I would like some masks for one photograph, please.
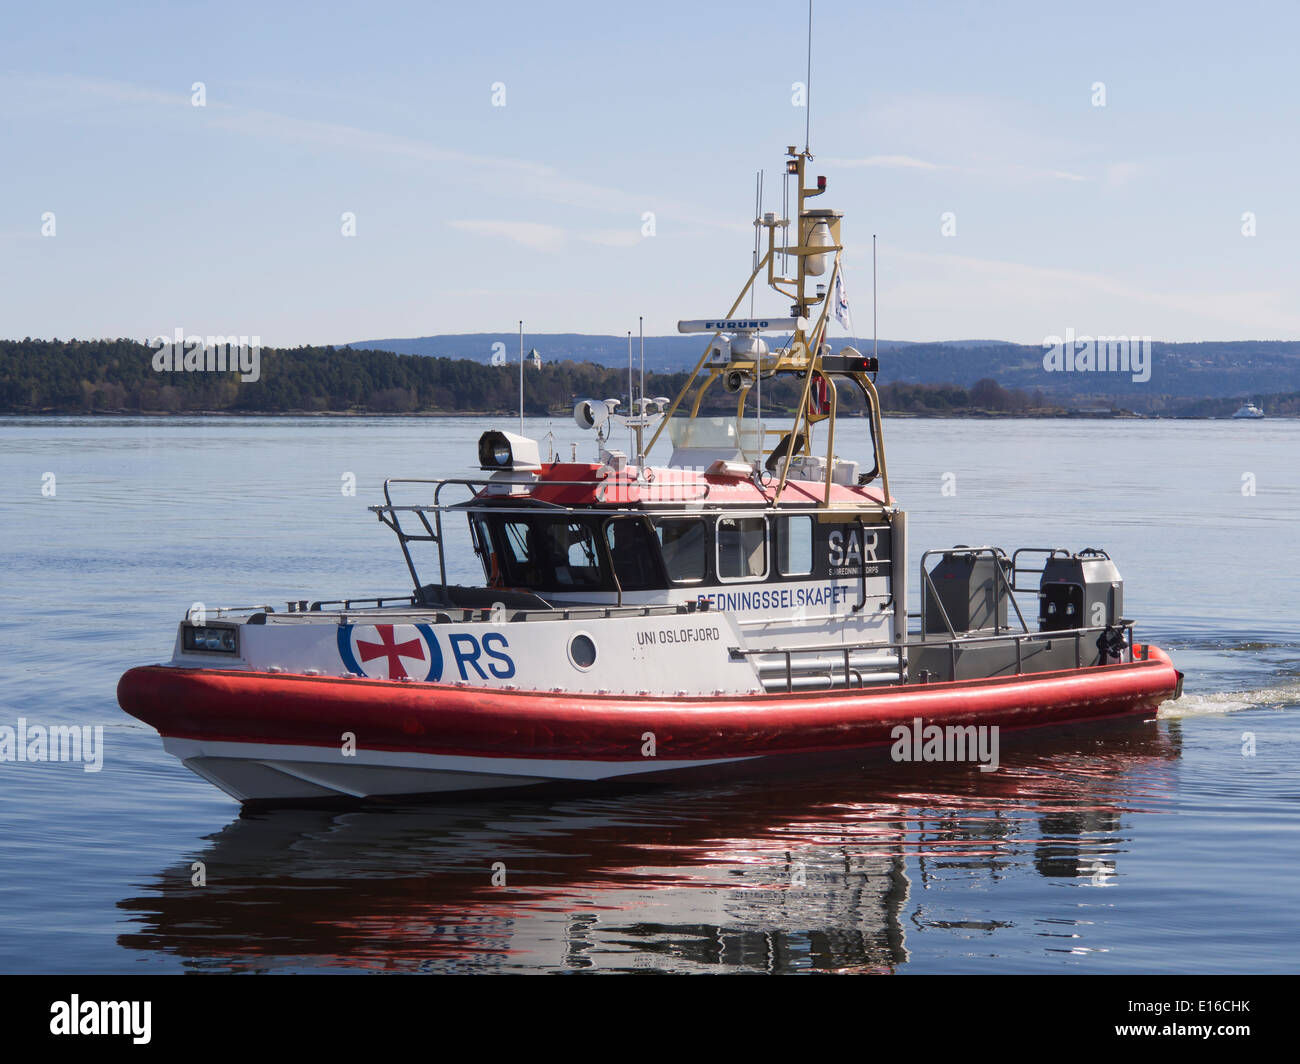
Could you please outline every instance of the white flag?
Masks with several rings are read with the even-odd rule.
[[[833,303],[833,312],[836,319],[846,330],[851,332],[851,318],[844,280],[844,272],[842,266],[837,271],[832,295]]]

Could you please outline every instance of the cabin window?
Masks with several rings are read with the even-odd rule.
[[[812,574],[813,568],[813,518],[809,515],[786,516],[780,519],[778,550],[778,564],[781,574],[788,576]]]
[[[697,519],[663,519],[656,522],[655,530],[659,540],[662,557],[670,579],[676,583],[702,582],[706,575],[708,540],[707,527],[704,521]]]
[[[767,571],[767,526],[766,517],[750,518],[720,518],[717,523],[717,547],[718,577],[723,580],[740,580],[764,577]]]
[[[611,520],[606,527],[606,537],[619,587],[624,591],[644,590],[662,588],[664,583],[655,560],[654,542],[644,520],[637,518]]]
[[[501,526],[503,544],[501,577],[505,585],[519,587],[537,587],[541,585],[540,549],[535,532],[526,521],[508,521]]]
[[[552,519],[515,519],[500,520],[480,519],[478,523],[478,537],[487,554],[484,559],[490,586],[536,589],[561,589],[584,590],[600,589],[604,583],[596,530],[587,523]]]
[[[598,588],[601,584],[601,571],[596,539],[591,528],[585,524],[572,522],[549,522],[546,527],[546,541],[554,568],[554,586],[561,588]]]
[[[474,548],[482,563],[488,587],[497,587],[502,585],[502,576],[500,559],[488,524],[479,518],[472,518],[470,524]]]

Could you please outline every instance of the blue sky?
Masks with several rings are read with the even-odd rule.
[[[635,9],[612,3],[330,4],[51,4],[9,8],[0,51],[0,337],[147,336],[174,331],[255,335],[277,346],[453,332],[511,331],[625,333],[643,313],[649,335],[726,309],[749,269],[754,172],[765,167],[778,195],[784,145],[803,141],[804,110],[791,105],[792,83],[804,79],[806,6],[800,2],[711,5],[668,1]],[[1177,340],[1300,338],[1300,76],[1294,67],[1300,5],[1285,3],[862,3],[816,0],[811,145],[831,189],[817,204],[845,211],[846,273],[858,333],[870,332],[871,233],[880,236],[880,335],[893,339],[1001,338],[1036,343],[1051,334],[1123,334]],[[205,83],[206,107],[191,106],[193,82]],[[356,236],[341,235],[343,211],[356,214]],[[41,236],[43,213],[54,212],[55,236]],[[505,83],[505,106],[492,106],[493,83]],[[1246,211],[1255,213],[1256,236],[1241,235]],[[941,233],[944,212],[956,215],[955,235]],[[1105,83],[1106,106],[1093,106],[1095,82]],[[654,236],[642,236],[644,212],[654,212]]]

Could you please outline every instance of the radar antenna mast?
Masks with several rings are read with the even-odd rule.
[[[889,493],[878,397],[874,382],[879,362],[847,345],[833,356],[826,337],[841,268],[841,211],[813,207],[810,201],[826,193],[827,179],[820,175],[809,185],[810,115],[805,121],[805,147],[787,146],[783,201],[793,183],[792,218],[763,211],[761,171],[756,192],[758,240],[750,275],[723,318],[679,321],[679,333],[711,333],[708,343],[679,392],[663,414],[644,451],[649,452],[680,408],[691,420],[698,417],[708,390],[721,379],[727,391],[737,392],[735,435],[740,455],[755,464],[755,477],[767,492],[768,474],[776,481],[769,505],[778,505],[793,471],[804,484],[810,467],[823,481],[818,504],[829,507],[838,464],[834,449],[838,398],[836,380],[854,385],[865,403],[875,456],[874,466],[856,479],[858,488],[879,479],[885,502],[862,501],[862,506],[888,508]],[[763,379],[774,381],[784,376],[798,382],[798,399],[789,431],[765,428],[761,405],[753,428],[745,427],[746,403],[752,390],[761,404]],[[740,321],[733,318],[765,272],[767,286],[790,303],[789,318],[754,316]],[[826,422],[825,462],[812,465],[798,455],[813,457],[813,429]],[[792,330],[783,347],[770,353],[758,333]],[[808,79],[811,84],[812,4],[810,0],[807,46]],[[724,332],[733,335],[729,345],[718,343]],[[768,436],[781,437],[774,447],[767,446]]]

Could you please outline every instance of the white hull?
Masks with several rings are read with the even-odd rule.
[[[744,757],[707,760],[618,762],[466,757],[385,751],[359,751],[352,757],[343,757],[338,749],[312,746],[206,741],[165,737],[164,747],[187,767],[240,802],[373,798],[504,789],[546,784],[611,781],[684,769],[752,760]]]

